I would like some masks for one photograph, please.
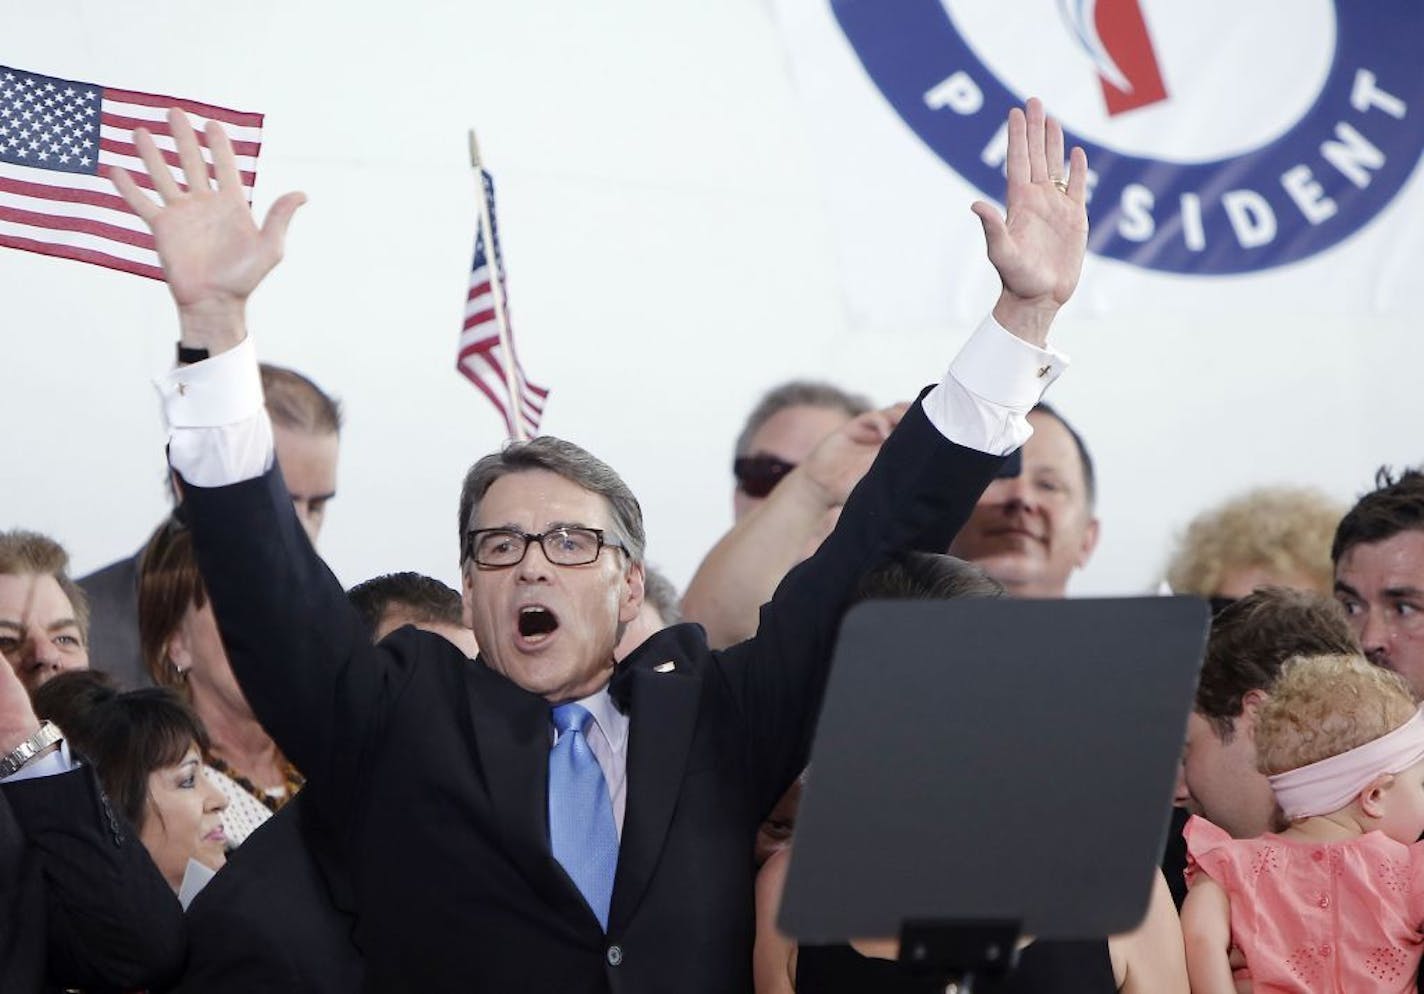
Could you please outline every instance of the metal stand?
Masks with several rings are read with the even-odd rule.
[[[977,981],[987,981],[990,990],[1017,964],[1020,921],[963,921],[909,920],[901,924],[899,962],[909,973],[942,982],[945,994],[973,994]]]

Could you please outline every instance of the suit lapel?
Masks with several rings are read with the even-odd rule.
[[[660,855],[680,789],[695,728],[700,694],[700,680],[684,666],[665,669],[658,667],[632,669],[620,674],[618,692],[626,695],[630,720],[627,766],[626,810],[610,914],[610,931],[617,931],[634,915]]]
[[[542,699],[526,692],[477,661],[467,667],[466,687],[474,739],[504,848],[540,896],[563,915],[566,922],[584,919],[597,930],[598,922],[567,874],[552,856],[548,835],[547,776],[551,733],[548,706]]]

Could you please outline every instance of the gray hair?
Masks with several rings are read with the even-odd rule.
[[[853,394],[827,382],[797,380],[785,383],[771,389],[758,402],[748,417],[736,441],[735,454],[739,456],[748,455],[753,436],[765,423],[782,410],[798,406],[805,406],[844,411],[851,419],[870,410],[874,406],[865,395]]]
[[[644,603],[648,604],[658,615],[665,627],[680,623],[683,619],[678,591],[673,583],[659,570],[650,566],[645,566],[644,587]]]
[[[461,491],[458,527],[462,568],[465,560],[465,537],[481,501],[492,484],[501,477],[515,473],[534,470],[549,471],[605,499],[610,507],[614,537],[625,545],[631,562],[642,562],[646,543],[641,507],[630,489],[611,467],[574,443],[551,436],[540,436],[527,441],[511,443],[499,452],[485,456],[475,463],[467,473]]]

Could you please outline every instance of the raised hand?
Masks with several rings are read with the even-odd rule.
[[[239,343],[245,336],[245,300],[281,258],[286,231],[294,213],[306,199],[301,193],[288,193],[275,203],[259,229],[246,202],[238,167],[229,139],[219,124],[209,121],[205,130],[216,176],[216,189],[210,181],[198,140],[185,114],[174,108],[167,117],[188,189],[176,183],[151,134],[141,127],[134,132],[134,141],[161,203],[156,203],[125,170],[114,168],[110,175],[123,198],[153,232],[167,281],[179,310],[184,345],[220,352]]]
[[[0,656],[0,757],[9,754],[40,727],[32,707],[26,690],[9,662]]]
[[[1035,98],[1028,101],[1025,110],[1011,109],[1008,124],[1006,217],[986,201],[976,201],[971,208],[983,225],[989,259],[1001,277],[1002,291],[993,315],[1007,330],[1036,345],[1044,345],[1052,318],[1073,293],[1079,278],[1087,244],[1086,184],[1087,162],[1083,149],[1074,147],[1066,177],[1064,171],[1064,135],[1058,122],[1045,116],[1042,103]]]
[[[823,496],[827,507],[838,507],[844,503],[857,482],[865,475],[880,448],[908,409],[908,404],[901,403],[879,410],[866,412],[851,420],[821,441],[805,460],[804,471],[807,478]]]
[[[814,552],[829,533],[851,490],[866,472],[885,441],[908,407],[903,404],[862,414],[826,437],[757,507],[743,517],[711,550],[690,582],[683,598],[684,617],[705,626],[711,645],[725,647],[744,640],[757,632],[760,606],[768,601],[787,572]]]

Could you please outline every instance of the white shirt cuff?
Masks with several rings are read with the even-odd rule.
[[[251,337],[232,349],[199,363],[179,367],[155,381],[169,430],[169,463],[188,483],[204,487],[225,486],[262,475],[272,466],[274,449],[270,420],[266,413],[260,373]]]
[[[70,772],[80,766],[71,757],[67,741],[61,738],[57,750],[32,761],[1,781],[5,784]]]
[[[1069,357],[1055,350],[1038,348],[1009,333],[989,314],[962,347],[943,380],[924,397],[922,403],[927,417],[946,438],[959,445],[996,455],[1006,455],[1022,445],[1032,434],[1026,415],[1040,401],[1046,388],[1068,367]]]
[[[154,381],[162,399],[165,420],[170,428],[212,428],[241,422],[264,410],[264,397],[254,348],[250,336],[234,348],[201,362],[178,367]]]

